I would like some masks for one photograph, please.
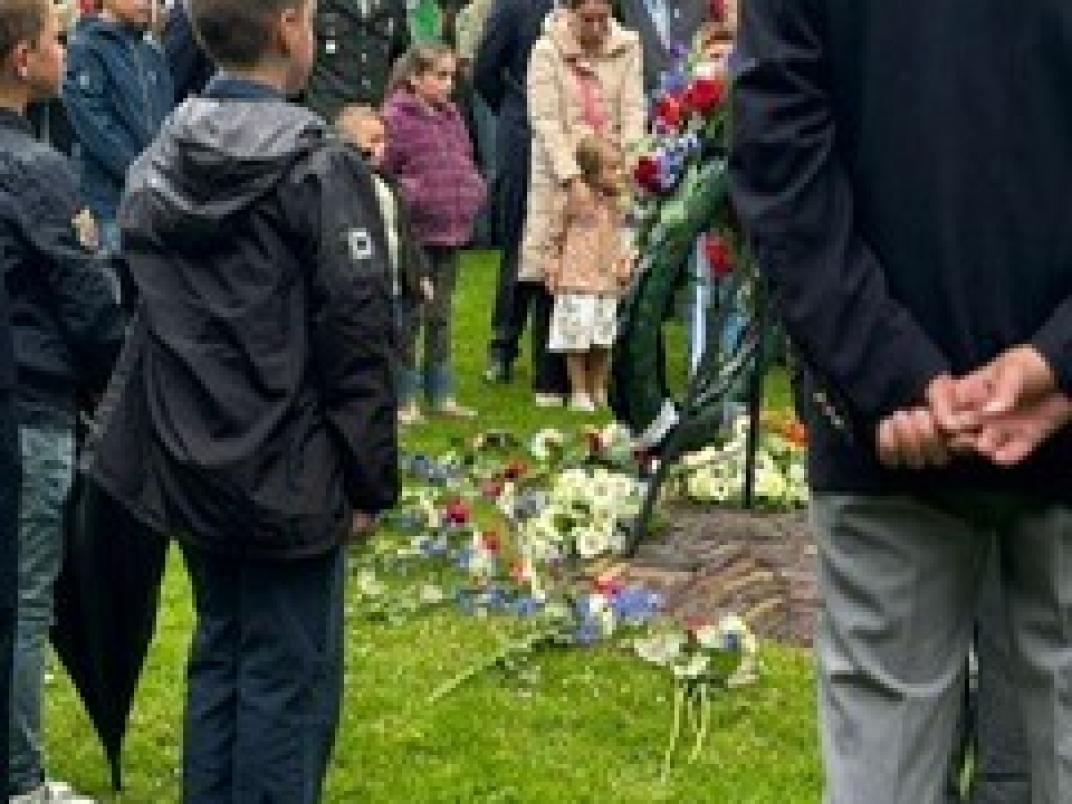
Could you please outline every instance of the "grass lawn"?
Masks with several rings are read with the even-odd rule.
[[[581,649],[539,657],[540,681],[524,686],[494,673],[481,677],[432,707],[425,700],[437,684],[495,648],[504,623],[475,619],[447,609],[394,626],[349,617],[346,689],[342,721],[325,799],[330,802],[640,802],[813,802],[819,799],[820,782],[810,659],[805,654],[768,645],[763,648],[765,675],[759,684],[716,701],[713,734],[700,760],[691,767],[680,762],[665,784],[658,775],[671,724],[673,683],[659,671],[612,649]],[[127,792],[113,799],[101,750],[71,686],[60,670],[49,683],[47,722],[49,773],[102,800],[149,804],[178,801],[185,659],[192,621],[189,589],[180,560],[172,551],[158,630],[134,711],[125,756]],[[455,334],[461,400],[481,410],[476,424],[434,422],[406,434],[405,447],[434,454],[446,448],[454,437],[494,427],[525,434],[546,425],[577,429],[585,420],[564,411],[538,411],[529,405],[526,367],[513,387],[490,389],[481,382],[494,282],[494,258],[477,253],[465,261]],[[785,377],[776,376],[769,390],[771,404],[787,404]]]

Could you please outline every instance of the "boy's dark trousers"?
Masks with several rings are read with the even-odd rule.
[[[339,719],[343,671],[344,552],[340,547],[321,557],[292,561],[276,561],[223,558],[185,545],[183,549],[193,588],[197,618],[189,665],[184,743],[183,804],[235,804],[239,802],[310,804],[318,803]]]
[[[16,618],[18,568],[17,564],[18,522],[18,504],[20,493],[21,465],[16,417],[11,392],[0,389],[0,725],[0,780],[3,786],[0,791],[6,795],[8,781],[9,733],[13,647]]]

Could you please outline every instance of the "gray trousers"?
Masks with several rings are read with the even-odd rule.
[[[1013,671],[1026,733],[1031,782],[1030,801],[1036,804],[1061,804],[1072,800],[1072,508],[980,495],[927,501],[903,497],[817,495],[812,507],[819,552],[820,612],[817,639],[821,735],[826,772],[826,803],[835,804],[935,804],[953,800],[946,783],[962,714],[966,662],[977,608],[990,560],[996,549],[1014,659]]]

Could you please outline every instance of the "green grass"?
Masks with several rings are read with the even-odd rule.
[[[351,616],[348,621],[347,672],[343,717],[325,799],[330,802],[708,802],[816,802],[820,788],[811,663],[804,653],[768,645],[762,651],[766,671],[760,684],[716,701],[713,734],[698,763],[678,766],[664,784],[658,773],[671,726],[673,684],[660,672],[611,649],[578,650],[541,656],[539,682],[524,686],[494,673],[479,678],[432,707],[425,700],[437,685],[495,648],[502,623],[470,618],[448,609],[394,627]],[[113,799],[108,791],[108,772],[92,730],[66,678],[59,672],[48,688],[47,730],[50,773],[103,800],[152,804],[178,801],[184,667],[192,620],[189,589],[178,555],[173,551],[166,579],[158,631],[134,710],[125,758],[127,792]],[[481,381],[495,263],[488,254],[467,259],[458,302],[456,349],[461,399],[482,411],[476,423],[433,422],[406,435],[406,447],[434,454],[450,445],[451,439],[494,427],[525,433],[543,426],[578,427],[586,420],[563,411],[536,411],[529,403],[526,368],[513,387],[489,389]],[[788,395],[784,376],[776,372],[768,390],[770,402],[784,405]]]

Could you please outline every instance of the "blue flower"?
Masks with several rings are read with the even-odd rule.
[[[662,597],[657,593],[638,587],[630,587],[623,590],[611,598],[611,606],[617,618],[632,625],[642,625],[656,616],[662,606]]]
[[[513,608],[516,615],[523,618],[529,618],[538,614],[543,610],[545,605],[543,601],[538,600],[530,596],[522,596],[514,601]]]
[[[599,624],[594,620],[589,618],[580,623],[574,633],[574,641],[578,644],[584,646],[591,646],[602,640],[602,630]]]

